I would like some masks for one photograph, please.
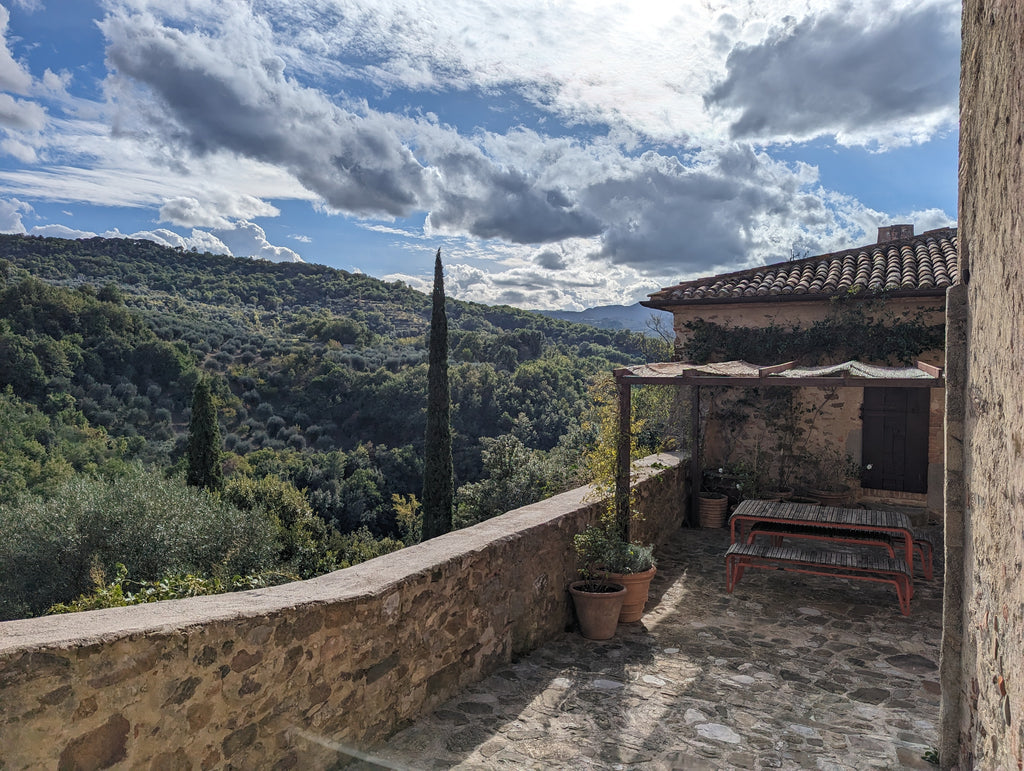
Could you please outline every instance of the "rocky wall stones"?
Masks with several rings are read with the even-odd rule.
[[[959,684],[954,693],[943,695],[958,706],[959,718],[954,727],[944,718],[944,746],[958,746],[958,757],[942,757],[944,767],[1024,769],[1024,627],[1024,294],[1024,102],[1024,60],[1021,56],[1024,4],[1017,0],[966,0],[963,9],[963,42],[961,58],[960,203],[961,273],[967,292],[967,372],[964,390],[964,469],[965,507],[963,537],[963,616],[946,620],[948,632],[962,631]],[[956,652],[944,647],[944,655]]]
[[[262,590],[0,623],[0,767],[5,771],[42,768],[97,769],[328,768],[359,746],[380,738],[566,628],[572,618],[565,587],[574,574],[573,535],[595,519],[603,504],[590,499],[590,490],[582,488],[515,511],[461,531],[312,580]],[[684,469],[677,455],[653,456],[639,486],[645,540],[659,541],[680,526],[685,498]]]

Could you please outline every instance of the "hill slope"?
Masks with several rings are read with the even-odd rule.
[[[0,234],[0,386],[55,420],[78,421],[117,440],[124,456],[164,467],[180,463],[192,389],[201,371],[213,375],[229,468],[256,474],[276,473],[305,490],[317,513],[344,531],[366,525],[379,534],[394,531],[393,495],[418,494],[424,417],[429,297],[406,286],[316,265],[276,263],[178,251],[147,242],[116,239],[70,240]],[[484,472],[484,440],[512,433],[526,449],[548,450],[579,427],[593,379],[617,365],[660,356],[653,341],[628,331],[605,331],[507,307],[492,307],[449,300],[452,410],[457,484],[476,482]]]

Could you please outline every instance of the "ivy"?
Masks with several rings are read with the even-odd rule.
[[[701,364],[713,361],[743,360],[755,363],[769,364],[795,360],[806,366],[838,362],[852,359],[903,364],[911,364],[922,352],[944,348],[945,324],[930,325],[923,322],[921,314],[908,319],[897,319],[890,315],[874,319],[868,318],[863,308],[841,306],[837,312],[808,326],[771,324],[762,328],[728,326],[701,319],[685,322],[691,337],[681,348],[682,360]]]

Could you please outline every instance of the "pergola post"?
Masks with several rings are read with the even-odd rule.
[[[691,392],[690,447],[691,451],[690,465],[691,487],[691,502],[688,520],[691,526],[695,527],[699,525],[699,500],[702,483],[702,470],[700,436],[700,386],[692,385]]]
[[[616,522],[619,534],[624,540],[629,541],[630,513],[629,508],[631,428],[631,387],[629,383],[617,378],[616,383],[618,395],[618,430],[616,454],[615,506]]]

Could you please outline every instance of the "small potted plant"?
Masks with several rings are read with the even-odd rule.
[[[580,579],[570,584],[569,589],[580,626],[581,634],[586,638],[596,640],[607,640],[614,636],[622,606],[626,595],[625,585],[612,582],[607,572],[598,566],[599,535],[594,532],[597,528],[592,526],[574,537]]]
[[[822,505],[839,506],[850,498],[852,486],[859,478],[861,470],[860,466],[852,456],[833,446],[821,447],[813,456],[808,456],[808,467],[809,475],[807,489],[808,496],[818,501]]]
[[[656,572],[652,547],[629,542],[619,538],[611,522],[603,521],[596,525],[592,525],[574,538],[580,573],[585,581],[624,586],[627,592],[616,618],[617,623],[626,623],[639,620],[648,596],[650,583]]]

